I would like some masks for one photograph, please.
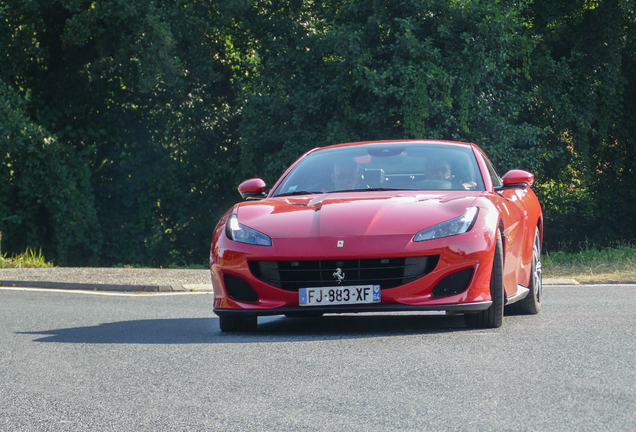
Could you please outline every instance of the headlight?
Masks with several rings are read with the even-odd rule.
[[[225,231],[228,238],[238,242],[256,245],[271,246],[272,244],[271,238],[264,234],[243,225],[239,224],[237,215],[231,215],[226,222],[226,227]]]
[[[421,231],[416,234],[413,241],[416,242],[441,238],[466,233],[473,227],[479,211],[478,207],[469,207],[463,215],[459,217],[439,224]]]

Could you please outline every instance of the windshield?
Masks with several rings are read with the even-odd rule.
[[[303,158],[278,187],[272,196],[295,195],[332,192],[387,190],[484,190],[484,184],[472,148],[455,145],[412,143],[382,143],[327,149],[314,152]]]

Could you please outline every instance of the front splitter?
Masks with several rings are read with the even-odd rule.
[[[451,312],[455,314],[474,313],[488,309],[492,305],[491,301],[460,304],[434,305],[415,306],[399,304],[381,305],[342,305],[318,307],[293,307],[266,309],[240,310],[220,309],[214,308],[213,311],[216,315],[225,317],[252,316],[266,316],[290,314],[296,314],[301,315],[305,313],[308,315],[323,314],[357,313],[380,312],[441,311]]]

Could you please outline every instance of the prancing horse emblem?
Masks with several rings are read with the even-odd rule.
[[[337,279],[337,283],[340,284],[345,278],[345,274],[343,273],[341,268],[337,268],[335,272],[333,273],[333,277]]]

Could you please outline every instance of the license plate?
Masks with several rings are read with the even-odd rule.
[[[332,305],[377,303],[381,301],[381,294],[380,285],[362,285],[360,286],[332,287],[308,288],[301,288],[299,291],[299,302],[300,306],[317,306]]]

